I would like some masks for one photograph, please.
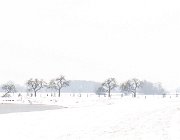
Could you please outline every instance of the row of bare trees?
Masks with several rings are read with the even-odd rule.
[[[65,87],[69,86],[69,81],[66,80],[64,76],[58,76],[60,77],[51,80],[49,81],[51,82],[47,83],[43,80],[34,79],[33,81],[33,79],[29,79],[26,83],[26,84],[28,91],[33,91],[35,96],[35,98],[37,93],[40,89],[45,88],[50,89],[56,92],[58,92],[58,94],[59,98],[61,94],[61,90],[64,86]]]
[[[139,79],[135,78],[128,80],[118,85],[115,79],[116,78],[108,78],[108,79],[104,81],[98,89],[97,88],[96,94],[100,95],[108,93],[108,97],[111,97],[111,93],[113,89],[118,88],[118,91],[122,92],[126,94],[132,93],[133,97],[136,97],[137,91],[140,87],[141,89],[147,86],[148,82],[146,81],[140,81]],[[41,89],[45,88],[49,90],[51,90],[51,92],[58,93],[59,98],[60,97],[62,88],[66,87],[70,85],[70,81],[66,80],[64,76],[62,76],[62,75],[58,77],[49,81],[48,83],[41,79],[42,80],[35,78],[37,79],[32,79],[27,80],[26,85],[28,93],[29,92],[33,92],[35,97],[37,96],[37,91],[38,93]],[[13,93],[17,92],[17,90],[15,86],[12,82],[5,83],[7,84],[2,85],[2,88],[5,92],[4,97],[9,95],[9,93]],[[163,89],[158,83],[158,89],[162,90],[161,91],[161,93]]]
[[[58,93],[59,98],[61,94],[61,90],[64,86],[65,87],[69,86],[69,81],[66,80],[64,76],[63,77],[62,75],[54,79],[50,80],[50,82],[49,83],[45,82],[42,78],[41,80],[36,78],[37,79],[32,79],[32,78],[27,81],[26,83],[27,91],[32,92],[33,92],[35,97],[37,96],[37,92],[44,88],[50,89],[55,92],[59,92]],[[9,93],[13,93],[17,92],[17,90],[14,83],[13,82],[9,82],[7,83],[2,85],[2,88],[5,92],[6,93],[2,96],[5,97],[9,95]]]
[[[136,98],[137,89],[143,86],[143,82],[138,79],[135,78],[127,81],[119,85],[117,83],[115,79],[116,78],[110,78],[106,80],[100,85],[102,86],[98,88],[97,92],[99,95],[106,92],[108,93],[108,97],[111,97],[111,91],[115,88],[119,87],[120,91],[126,93],[132,93],[134,98],[135,96]]]

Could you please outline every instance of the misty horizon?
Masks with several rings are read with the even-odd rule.
[[[114,77],[121,82],[135,77],[144,80],[155,82],[161,82],[164,87],[170,89],[175,89],[180,86],[180,78],[179,74],[180,68],[178,65],[180,59],[179,50],[180,43],[179,40],[180,35],[179,20],[179,15],[180,11],[178,1],[174,0],[170,2],[165,0],[151,1],[132,1],[134,0],[122,1],[114,0],[110,2],[106,0],[80,0],[74,1],[38,0],[26,1],[18,0],[16,1],[10,0],[0,2],[0,16],[1,20],[0,27],[0,84],[11,80],[18,83],[23,83],[29,78],[36,78],[50,79],[55,77],[60,74],[64,75],[69,79],[75,79],[95,81],[101,82],[110,77]]]

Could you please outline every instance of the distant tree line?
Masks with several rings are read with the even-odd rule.
[[[97,83],[95,87],[93,87],[93,84],[91,84],[90,88],[93,88],[92,91],[96,93],[98,96],[102,95],[106,96],[106,93],[110,98],[113,92],[120,92],[126,95],[132,94],[133,98],[137,96],[137,92],[141,94],[165,94],[168,92],[162,87],[161,83],[154,83],[146,81],[147,80],[141,81],[136,78],[130,79],[120,84],[118,84],[115,78],[109,78],[97,86],[98,85]],[[61,92],[63,88],[70,86],[71,82],[71,81],[66,80],[66,78],[62,75],[59,76],[59,77],[52,79],[48,82],[46,82],[42,79],[40,79],[34,78],[36,79],[30,78],[30,79],[26,81],[26,91],[31,93],[31,97],[32,96],[36,97],[38,92],[45,90],[49,91],[55,95],[57,93],[59,98],[61,96]],[[14,93],[18,91],[15,84],[13,82],[9,82],[2,85],[1,88],[4,92],[3,98],[4,97],[10,96],[10,93]],[[75,88],[81,88],[80,85],[77,84]]]

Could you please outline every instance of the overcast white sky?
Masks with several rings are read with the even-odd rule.
[[[61,74],[65,75],[67,79],[80,79],[98,81],[102,81],[109,77],[115,77],[120,82],[129,78],[138,77],[136,78],[145,79],[156,82],[159,81],[169,88],[180,86],[180,53],[179,49],[180,43],[180,4],[179,0],[92,0],[33,0],[29,1],[21,0],[1,0],[0,5],[0,84],[9,80],[22,84],[28,79],[32,77],[51,79]]]

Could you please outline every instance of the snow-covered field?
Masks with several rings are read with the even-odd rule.
[[[38,98],[41,103],[49,105],[35,105],[33,104],[39,102],[33,98],[26,100],[20,100],[14,103],[20,103],[18,104],[5,104],[5,100],[3,104],[0,104],[0,139],[5,140],[180,140],[180,97],[168,97],[164,98],[155,96],[149,96],[145,98],[142,96],[135,99],[128,97],[121,98],[118,96],[114,96],[110,99],[102,97],[98,98],[97,96],[71,97],[62,96],[62,98]],[[2,111],[8,109],[8,112]],[[48,106],[53,105],[55,106]]]

